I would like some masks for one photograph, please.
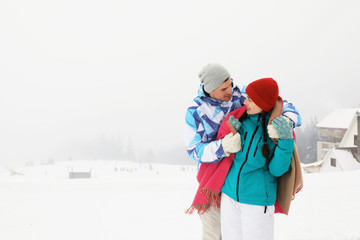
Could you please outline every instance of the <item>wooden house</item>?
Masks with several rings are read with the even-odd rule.
[[[354,137],[357,132],[358,127],[357,120],[357,111],[360,112],[360,108],[347,108],[345,109],[338,109],[334,111],[317,124],[318,135],[317,144],[317,161],[322,160],[330,149],[339,147],[343,148],[354,147]]]
[[[317,125],[318,129],[318,160],[315,164],[303,165],[303,170],[308,173],[317,172],[330,172],[347,171],[360,169],[360,109],[343,109],[339,110],[336,110]]]

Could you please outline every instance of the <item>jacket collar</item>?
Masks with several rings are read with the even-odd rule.
[[[203,88],[204,85],[202,84],[201,83],[198,91],[198,97],[204,101],[210,103],[212,105],[220,105],[225,101],[223,101],[216,99],[206,96]]]
[[[258,114],[256,114],[248,115],[249,120],[253,123],[257,125],[261,125],[262,123],[262,118],[260,113]],[[267,115],[266,117],[266,121],[268,121],[270,117],[270,115]]]

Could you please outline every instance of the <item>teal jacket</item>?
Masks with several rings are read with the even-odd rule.
[[[254,114],[247,117],[242,123],[239,132],[241,136],[241,150],[236,153],[233,163],[226,178],[225,182],[222,188],[222,192],[238,202],[248,204],[264,206],[269,206],[275,204],[277,189],[277,178],[289,170],[294,147],[294,139],[286,140],[279,140],[277,145],[267,136],[267,142],[270,152],[270,163],[266,163],[266,158],[263,157],[261,150],[264,143],[262,129],[261,118],[261,114]]]

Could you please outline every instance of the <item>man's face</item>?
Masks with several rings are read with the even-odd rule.
[[[232,82],[230,78],[229,78],[224,82],[219,86],[219,87],[214,90],[209,94],[211,98],[217,99],[223,101],[230,101],[232,97]]]

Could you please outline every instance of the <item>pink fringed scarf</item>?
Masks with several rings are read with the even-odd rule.
[[[199,171],[197,175],[197,179],[199,183],[199,186],[192,204],[190,208],[185,213],[192,214],[196,209],[199,214],[205,213],[211,206],[215,208],[220,208],[220,192],[232,163],[234,159],[235,154],[231,153],[229,157],[225,157],[220,161],[216,163],[202,163],[200,167]],[[241,117],[246,110],[246,107],[244,106],[233,111],[225,118],[221,124],[218,132],[217,139],[221,139],[231,131],[226,122],[231,115],[238,119]]]

